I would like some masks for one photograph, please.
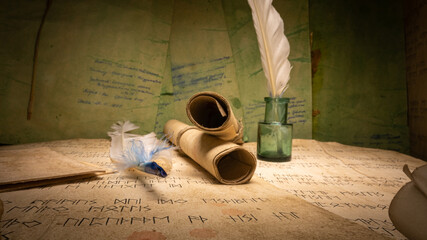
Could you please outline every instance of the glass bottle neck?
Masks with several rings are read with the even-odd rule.
[[[265,112],[265,122],[268,123],[277,123],[286,124],[287,122],[287,111],[289,100],[289,98],[275,98],[267,97],[263,99],[266,103]]]

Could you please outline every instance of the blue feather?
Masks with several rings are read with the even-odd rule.
[[[154,160],[159,157],[158,152],[172,148],[165,136],[159,140],[156,137],[154,133],[151,133],[143,136],[129,133],[128,132],[138,128],[136,125],[128,121],[120,122],[120,121],[112,125],[113,131],[108,133],[112,140],[111,143],[110,156],[114,161],[118,170],[123,170],[131,168],[135,168],[147,173],[148,173],[163,177],[167,176],[166,172],[160,165],[153,161]],[[163,160],[170,160],[163,156],[162,155]]]
[[[123,152],[122,158],[126,164],[125,168],[135,167],[144,172],[152,174],[163,177],[166,177],[167,175],[166,171],[160,166],[156,163],[152,161],[155,154],[161,151],[166,150],[172,148],[167,144],[167,140],[163,139],[159,144],[156,144],[154,148],[149,152],[147,152],[143,142],[136,140],[130,140],[130,146]]]
[[[167,174],[164,169],[155,162],[146,162],[148,163],[144,163],[137,168],[141,170],[144,172],[152,174],[163,177],[166,177],[167,175]]]

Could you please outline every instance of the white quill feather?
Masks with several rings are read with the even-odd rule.
[[[129,138],[133,138],[138,136],[138,135],[127,133],[128,132],[139,128],[139,127],[129,121],[121,122],[123,121],[118,121],[118,122],[112,125],[111,128],[115,131],[109,132],[108,131],[108,135],[112,138],[111,139],[110,158],[115,159],[120,158],[122,154],[124,149],[126,149],[126,145]]]
[[[290,46],[288,40],[284,34],[284,26],[283,21],[279,14],[272,5],[272,0],[247,0],[252,10],[252,14],[254,25],[256,31],[261,57],[263,69],[267,80],[267,86],[271,97],[281,97],[288,87],[288,83],[290,78],[290,72],[292,67],[288,59],[290,51]]]
[[[110,127],[115,131],[107,132],[111,139],[110,156],[118,170],[125,170],[131,168],[135,168],[142,171],[164,177],[167,175],[166,171],[162,168],[166,167],[170,169],[172,165],[168,153],[170,151],[162,151],[169,149],[175,149],[168,145],[167,140],[158,140],[154,132],[142,136],[140,135],[127,133],[140,127],[128,121],[123,122],[119,121]],[[162,162],[164,166],[159,166],[154,160]]]

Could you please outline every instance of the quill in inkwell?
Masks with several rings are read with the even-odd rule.
[[[251,8],[254,25],[256,31],[263,69],[267,80],[267,86],[270,96],[264,98],[266,105],[264,122],[259,122],[258,127],[257,150],[257,155],[259,159],[274,161],[289,161],[291,157],[292,143],[292,124],[287,124],[287,111],[289,98],[283,98],[282,96],[288,87],[288,84],[292,67],[288,58],[290,51],[290,44],[284,33],[284,24],[282,19],[272,4],[272,0],[247,0]]]
[[[170,160],[169,151],[173,148],[168,143],[166,139],[157,139],[156,135],[153,132],[143,136],[129,133],[127,133],[140,127],[128,121],[123,122],[119,121],[110,127],[115,131],[108,132],[108,134],[111,138],[110,157],[115,164],[117,169],[121,171],[131,169],[163,177],[167,177],[167,173],[171,168],[172,164]]]

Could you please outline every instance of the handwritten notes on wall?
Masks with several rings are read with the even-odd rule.
[[[125,175],[119,173],[73,181],[64,184],[4,193],[0,193],[0,198],[4,204],[4,213],[0,221],[1,237],[5,239],[39,238],[48,239],[66,238],[117,239],[137,239],[141,237],[157,239],[190,239],[194,238],[227,239],[280,239],[284,236],[291,239],[329,238],[352,239],[388,239],[384,227],[397,239],[401,237],[388,222],[382,220],[377,214],[387,210],[386,200],[406,181],[401,175],[378,177],[379,180],[358,177],[352,173],[355,166],[345,161],[349,154],[356,159],[356,164],[368,159],[367,155],[359,155],[360,150],[332,143],[321,143],[309,140],[296,140],[294,152],[295,159],[287,163],[269,163],[259,161],[258,175],[266,181],[256,176],[247,184],[233,186],[220,184],[205,171],[189,159],[177,153],[173,157],[173,166],[170,176],[163,178],[145,174]],[[71,158],[105,167],[112,167],[108,154],[109,141],[78,139],[8,147],[10,149],[27,149],[31,147],[47,147]],[[380,151],[371,151],[367,168],[406,162],[412,167],[422,162],[403,155],[396,156]],[[400,178],[391,186],[384,180]],[[352,214],[358,214],[359,219],[352,219]],[[368,176],[378,171],[372,168]],[[284,190],[277,188],[266,182],[271,182]]]
[[[153,96],[154,94],[152,89],[158,89],[159,84],[161,84],[160,75],[147,70],[103,59],[94,59],[95,64],[89,68],[92,73],[89,79],[89,87],[82,90],[83,96],[76,101],[80,104],[101,105],[111,107],[122,108],[133,103],[143,103],[147,96]],[[99,100],[99,96],[103,97],[106,99],[102,101]]]
[[[4,78],[6,82],[24,81],[20,94],[15,94],[17,86],[6,84],[2,92],[0,125],[7,127],[1,129],[1,142],[8,143],[39,141],[45,139],[61,139],[75,137],[105,137],[110,125],[119,120],[127,119],[132,120],[141,126],[141,132],[153,131],[166,62],[172,16],[173,4],[170,0],[154,1],[147,0],[135,2],[130,1],[114,2],[96,1],[54,2],[50,8],[41,38],[38,57],[33,117],[30,121],[25,120],[26,105],[22,104],[21,97],[28,101],[30,73],[28,78],[16,78],[12,72]],[[27,34],[33,29],[21,28],[15,30]],[[34,44],[22,39],[15,44]],[[23,17],[19,11],[13,11],[18,19]],[[32,58],[32,51],[28,51],[26,57]],[[6,62],[10,59],[2,58],[1,61]],[[19,105],[15,98],[20,98]],[[43,6],[46,2],[40,1]],[[22,3],[25,9],[26,4]]]
[[[264,118],[264,99],[267,95],[265,77],[262,70],[255,32],[252,21],[250,8],[245,0],[222,1],[143,0],[138,2],[126,1],[116,2],[96,1],[54,2],[49,10],[41,37],[37,67],[32,121],[27,121],[25,116],[30,87],[31,71],[22,75],[22,65],[2,71],[2,87],[0,91],[0,125],[8,127],[0,128],[0,143],[18,143],[83,137],[88,138],[105,137],[110,125],[119,120],[130,120],[140,126],[139,133],[161,132],[166,121],[173,118],[186,122],[185,105],[189,97],[200,91],[215,91],[229,99],[235,114],[245,124],[245,141],[256,141],[257,123]],[[285,20],[285,29],[292,46],[290,59],[293,66],[293,79],[286,96],[292,98],[289,110],[289,122],[294,124],[295,137],[311,138],[311,88],[309,58],[307,1],[289,1],[274,4]],[[34,39],[18,37],[30,35],[37,30],[39,22],[30,25],[17,21],[0,27],[0,31],[6,32],[15,26],[18,33],[14,41],[8,42],[8,47],[17,49],[23,45],[33,46]],[[26,59],[26,67],[31,70],[33,49],[29,48],[17,53],[16,57]],[[8,18],[21,19],[29,14],[25,7],[20,11],[7,12]],[[24,3],[42,18],[45,1],[38,1],[39,8]],[[0,57],[0,62],[10,64],[11,54]]]

